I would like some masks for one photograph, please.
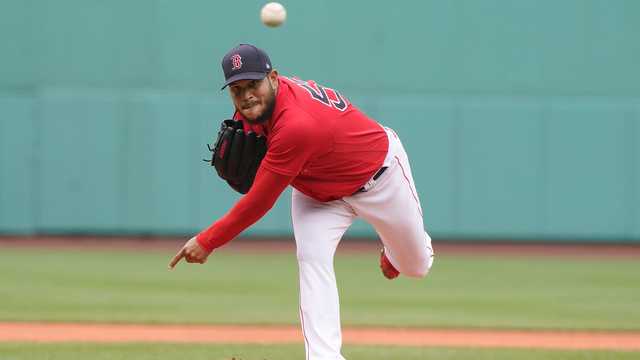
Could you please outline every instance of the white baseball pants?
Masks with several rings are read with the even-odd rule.
[[[384,163],[388,168],[378,179],[367,184],[367,191],[330,202],[319,202],[294,189],[292,193],[292,218],[299,268],[300,316],[306,351],[306,360],[345,360],[340,351],[342,342],[340,321],[339,298],[333,263],[333,259],[338,243],[355,218],[360,217],[372,225],[383,243],[387,256],[396,269],[403,275],[411,277],[424,277],[432,266],[434,254],[430,238],[424,229],[422,210],[412,176],[407,155],[397,135],[390,129],[386,129],[389,140],[389,150]]]

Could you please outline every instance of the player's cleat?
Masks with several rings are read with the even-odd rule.
[[[399,276],[399,272],[390,262],[385,253],[384,247],[381,252],[380,261],[380,267],[383,274],[386,278],[390,280],[395,278]]]

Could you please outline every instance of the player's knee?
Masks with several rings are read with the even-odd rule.
[[[427,276],[433,264],[433,256],[431,253],[429,256],[416,263],[415,265],[401,271],[402,274],[408,277],[419,278],[423,278]]]
[[[425,278],[429,271],[429,268],[424,267],[422,268],[413,268],[408,270],[410,271],[400,272],[404,275],[408,277],[417,278]]]

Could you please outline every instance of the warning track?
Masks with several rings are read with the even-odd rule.
[[[74,342],[111,343],[167,342],[172,343],[277,344],[299,343],[303,341],[299,327],[293,326],[231,326],[107,324],[46,323],[0,323],[0,342],[36,342],[51,343]],[[590,349],[640,351],[640,332],[508,331],[449,329],[356,328],[344,328],[343,333],[344,344],[373,345],[470,347],[503,348],[574,349]]]

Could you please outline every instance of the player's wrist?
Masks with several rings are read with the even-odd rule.
[[[196,240],[199,245],[206,251],[208,252],[212,252],[214,248],[213,244],[212,243],[208,237],[205,230],[205,232],[200,233],[196,236]]]

